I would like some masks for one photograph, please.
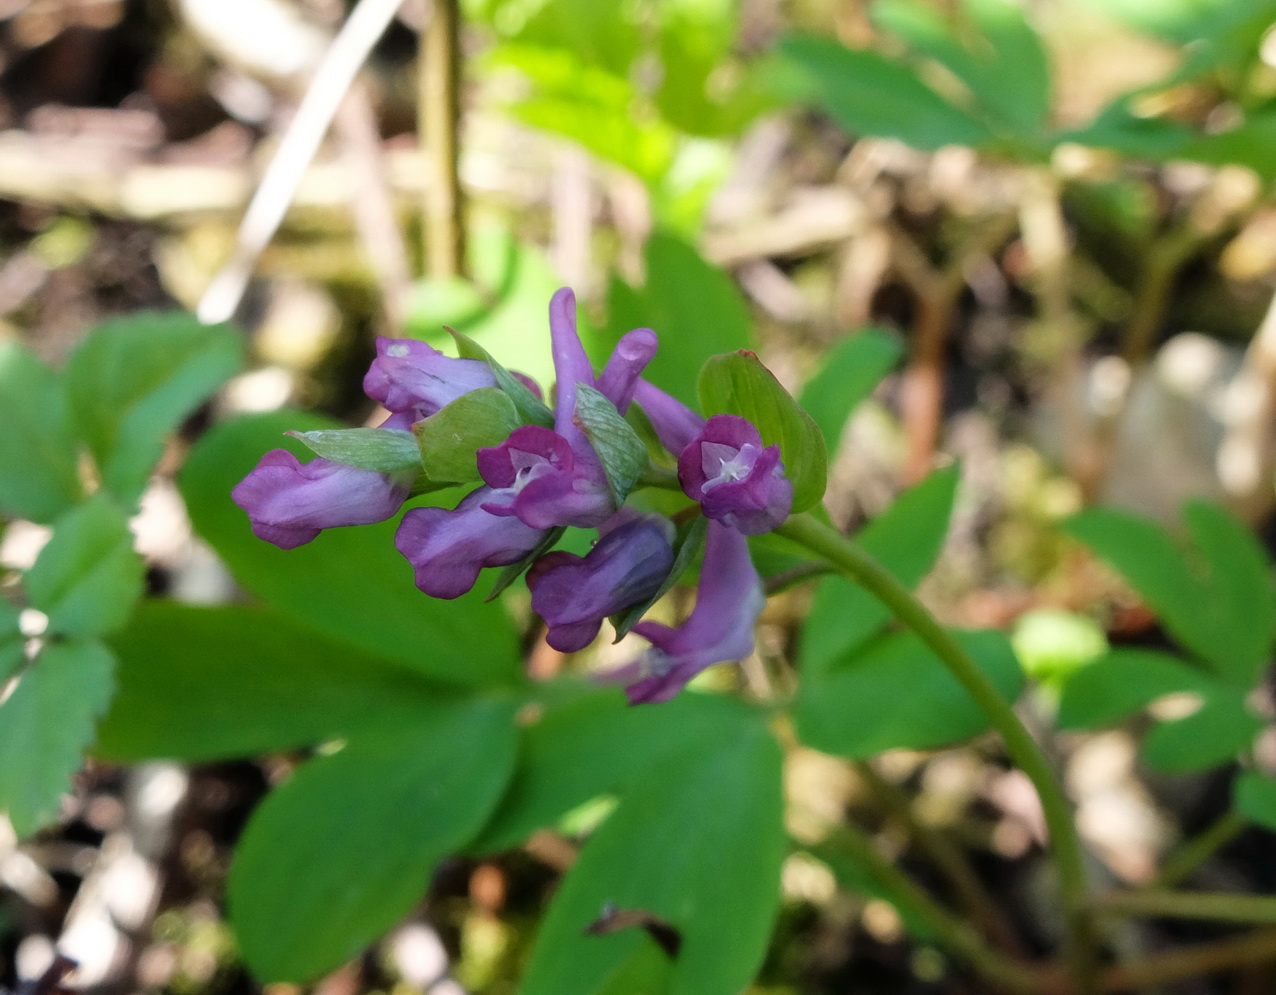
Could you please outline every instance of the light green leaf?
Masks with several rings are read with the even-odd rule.
[[[583,848],[557,893],[537,938],[521,995],[597,995],[638,995],[652,991],[644,987],[617,987],[616,978],[654,942],[640,929],[625,929],[607,936],[582,935],[608,903],[622,910],[644,910],[678,929],[682,942],[660,995],[735,995],[747,986],[761,963],[779,900],[779,873],[786,847],[782,817],[781,750],[760,721],[713,745],[678,753],[646,771]]]
[[[639,776],[671,755],[698,752],[738,736],[742,728],[757,721],[757,711],[725,697],[686,692],[658,708],[631,707],[618,689],[579,689],[576,694],[546,705],[543,714],[523,730],[519,758],[509,790],[473,848],[482,853],[517,847],[536,830],[551,827],[566,813],[599,796],[622,794]]]
[[[228,884],[229,917],[247,964],[259,980],[302,982],[343,964],[408,913],[423,895],[434,867],[478,830],[498,799],[511,771],[515,749],[513,702],[473,701],[421,709],[413,720],[392,722],[373,733],[366,731],[335,754],[310,760],[256,809],[238,845]]]
[[[891,748],[930,749],[965,740],[989,728],[984,713],[943,664],[913,633],[887,635],[855,652],[818,681],[805,681],[799,692],[796,715],[801,742],[816,749],[856,759],[866,759]],[[998,631],[956,632],[952,633],[1006,699],[1013,703],[1022,688],[1023,676],[1007,637]]]
[[[660,348],[643,375],[687,404],[695,404],[698,371],[709,356],[753,345],[752,319],[732,278],[703,259],[691,244],[667,232],[657,232],[650,237],[644,249],[646,282],[641,291],[614,277],[608,287],[607,302],[608,322],[606,330],[586,339],[593,361],[600,367],[622,335],[636,327],[651,327],[658,335]]]
[[[58,377],[28,349],[14,342],[0,344],[0,511],[48,524],[81,497],[82,490],[77,469],[77,444],[71,428],[68,410]]]
[[[55,524],[54,533],[23,581],[32,605],[49,616],[49,632],[64,635],[91,636],[109,633],[123,625],[143,589],[145,565],[133,548],[133,537],[123,513],[108,496],[100,493],[62,516]]]
[[[647,452],[643,441],[607,398],[595,389],[585,384],[577,384],[577,400],[574,419],[584,431],[600,461],[617,506],[622,506],[647,464]]]
[[[1014,624],[1012,643],[1027,677],[1056,689],[1079,672],[1104,656],[1110,648],[1104,630],[1094,619],[1078,613],[1052,608],[1037,608],[1024,613]]]
[[[910,589],[916,586],[930,570],[940,552],[947,533],[960,475],[957,465],[938,470],[903,494],[887,509],[867,524],[855,537],[856,542]],[[837,575],[820,582],[799,641],[799,667],[805,681],[817,680],[828,672],[835,662],[881,629],[891,617],[889,610],[862,588]]]
[[[707,415],[724,413],[742,416],[754,424],[759,431],[764,445],[778,444],[786,473],[794,487],[793,512],[798,513],[818,503],[823,497],[827,481],[827,456],[823,434],[818,426],[750,350],[711,357],[701,369],[698,385],[702,410]]]
[[[276,613],[242,606],[198,607],[150,600],[140,606],[129,626],[110,641],[118,661],[118,691],[99,731],[99,750],[106,756],[127,762],[159,757],[196,762],[302,748],[382,723],[387,715],[409,715],[444,697],[444,692],[402,662],[387,661],[331,639]]]
[[[812,85],[812,99],[823,107],[838,124],[854,135],[894,138],[927,152],[951,144],[980,147],[995,137],[982,122],[947,101],[919,79],[911,70],[873,51],[850,49],[831,39],[814,37],[789,37],[780,41],[780,52],[806,72]]]
[[[214,547],[243,586],[281,613],[336,641],[354,645],[377,656],[404,663],[433,678],[462,684],[520,683],[524,680],[516,636],[501,605],[485,605],[476,593],[448,602],[431,599],[414,588],[412,567],[394,548],[395,521],[355,528],[329,529],[305,546],[286,552],[253,537],[247,515],[230,500],[230,489],[249,472],[266,451],[276,446],[285,430],[328,428],[332,423],[300,412],[284,411],[235,419],[213,429],[193,449],[178,480],[196,530]]]
[[[418,459],[430,479],[437,482],[467,482],[480,480],[476,459],[476,449],[501,445],[522,422],[510,396],[500,388],[480,388],[455,399],[435,413],[412,426],[419,452]]]
[[[1269,830],[1276,831],[1276,779],[1254,771],[1248,771],[1239,775],[1232,783],[1233,805],[1235,810],[1256,824]]]
[[[350,428],[343,429],[285,433],[298,439],[318,456],[357,468],[386,473],[395,473],[421,468],[421,457],[412,433],[398,430],[379,428]]]
[[[1115,723],[1137,712],[1160,697],[1177,692],[1202,692],[1216,685],[1216,681],[1207,673],[1176,657],[1158,651],[1130,648],[1120,648],[1111,651],[1075,673],[1064,682],[1057,721],[1061,729],[1094,729]]]
[[[514,406],[521,423],[553,427],[553,413],[529,388],[500,364],[483,346],[452,328],[447,328],[448,333],[455,339],[460,357],[480,360],[487,363],[496,379],[499,389],[505,393]]]
[[[1176,721],[1160,723],[1151,730],[1144,742],[1143,755],[1149,765],[1163,771],[1178,773],[1202,770],[1232,761],[1238,753],[1248,749],[1257,735],[1264,728],[1264,721],[1248,710],[1243,693],[1236,689],[1218,686],[1205,693],[1202,707],[1190,716]]]
[[[97,462],[103,485],[127,505],[137,500],[161,454],[165,437],[180,426],[181,421],[242,366],[241,336],[229,325],[206,326],[187,313],[133,315],[108,322],[91,331],[70,357],[65,372],[65,382],[76,424]]]
[[[95,722],[111,698],[113,661],[111,654],[97,641],[68,640],[47,645],[22,674],[15,689],[0,705],[0,810],[7,813],[19,838],[29,836],[57,814],[59,797],[70,789],[70,777],[80,766],[84,749],[92,742]]]
[[[878,328],[866,328],[843,339],[826,354],[819,370],[803,387],[798,401],[821,429],[830,452],[835,449],[847,420],[858,405],[869,396],[883,378],[899,361],[903,354],[903,344],[897,335]]]

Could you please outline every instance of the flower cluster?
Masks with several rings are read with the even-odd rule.
[[[527,563],[533,609],[547,622],[549,645],[567,653],[582,649],[595,639],[605,618],[641,609],[674,581],[676,532],[672,521],[628,507],[582,412],[582,395],[594,392],[606,399],[617,425],[633,401],[642,408],[662,444],[677,459],[679,484],[708,520],[695,610],[677,629],[642,620],[633,629],[653,645],[638,659],[607,676],[624,684],[631,703],[668,701],[697,673],[716,663],[738,660],[752,651],[754,624],[764,602],[760,579],[750,560],[746,537],[776,528],[789,514],[794,494],[776,446],[764,446],[757,428],[744,418],[718,414],[706,420],[641,377],[657,349],[656,333],[640,328],[625,335],[596,377],[576,332],[574,294],[563,288],[550,304],[551,339],[556,380],[554,409],[540,424],[521,424],[498,445],[473,451],[480,483],[453,508],[417,507],[404,514],[394,543],[414,568],[417,587],[436,598],[455,598],[471,590],[483,568]],[[323,528],[378,522],[396,514],[411,492],[417,471],[377,472],[318,457],[303,465],[286,450],[273,450],[231,493],[248,515],[255,535],[287,550],[311,541]],[[406,433],[472,391],[514,383],[501,369],[479,359],[451,358],[416,340],[381,339],[363,387],[390,412],[382,428]],[[565,526],[598,530],[598,540],[584,557],[560,551],[545,552]],[[513,374],[540,399],[540,389],[527,378]]]

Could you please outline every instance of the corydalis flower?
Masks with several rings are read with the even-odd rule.
[[[758,430],[748,419],[732,415],[715,415],[709,419],[700,433],[679,453],[678,474],[684,493],[699,502],[706,517],[722,522],[747,535],[762,534],[782,524],[792,508],[793,486],[784,474],[778,446],[764,447]]]
[[[584,558],[565,552],[552,552],[536,560],[528,574],[533,610],[549,624],[548,643],[561,652],[574,652],[584,648],[598,636],[603,618],[646,601],[658,591],[673,567],[672,524],[665,518],[628,513],[626,508],[600,530],[603,536]]]
[[[694,610],[683,624],[674,629],[657,622],[641,622],[632,630],[653,644],[642,657],[632,663],[601,676],[608,683],[624,683],[626,694],[631,704],[664,702],[676,696],[691,679],[713,664],[741,660],[753,651],[755,623],[765,604],[761,582],[750,557],[746,538],[738,531],[711,521],[708,527],[705,552]]]
[[[431,596],[444,599],[456,598],[470,590],[484,567],[505,566],[520,561],[541,542],[546,532],[529,527],[514,516],[497,517],[483,509],[493,493],[489,488],[478,488],[462,499],[454,511],[437,507],[415,508],[406,513],[396,533],[395,546],[414,566],[416,587]]]
[[[366,395],[396,413],[413,413],[416,421],[433,414],[452,401],[475,389],[496,386],[495,377],[486,363],[477,360],[448,357],[419,340],[378,337],[376,344],[377,355],[363,381],[363,388]]]
[[[233,500],[249,515],[254,535],[283,549],[292,549],[312,541],[324,528],[377,523],[393,516],[406,500],[417,472],[411,471],[395,474],[378,473],[317,457],[304,465],[288,450],[278,449],[267,452],[255,467],[231,492]],[[380,427],[404,430],[410,428],[410,418],[395,414]]]

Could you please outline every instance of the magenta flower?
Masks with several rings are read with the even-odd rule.
[[[655,332],[645,327],[630,331],[621,337],[597,382],[597,389],[614,404],[620,414],[624,415],[633,399],[642,372],[654,356],[658,347],[658,340]]]
[[[377,355],[363,381],[364,394],[396,413],[412,413],[417,421],[436,412],[450,402],[475,389],[496,386],[495,378],[487,364],[479,360],[451,358],[419,340],[378,337],[376,344]]]
[[[747,535],[761,534],[777,527],[787,518],[792,507],[793,485],[784,474],[778,446],[764,447],[758,430],[748,419],[732,415],[715,415],[708,420],[700,434],[678,454],[678,473],[684,492],[699,502],[706,517],[722,522]]]
[[[396,534],[395,545],[414,567],[416,586],[427,594],[441,599],[453,599],[469,591],[474,585],[482,568],[518,563],[544,539],[544,531],[531,528],[514,516],[495,516],[483,509],[492,492],[487,488],[478,488],[462,499],[455,510],[433,507],[411,509],[405,514]]]
[[[288,450],[278,449],[267,452],[255,467],[231,492],[232,499],[248,514],[254,535],[283,549],[292,549],[312,541],[324,528],[375,523],[394,516],[406,499],[418,472],[412,470],[391,474],[365,470],[319,457],[303,464]],[[402,430],[410,428],[410,416],[393,414],[381,427]]]
[[[624,683],[630,704],[663,702],[674,698],[691,679],[713,664],[741,660],[753,651],[755,623],[765,604],[761,581],[750,557],[746,538],[739,531],[711,521],[708,527],[705,552],[694,610],[683,624],[674,629],[657,622],[639,622],[633,630],[653,644],[640,659],[601,676],[607,683]]]
[[[527,580],[532,592],[532,609],[549,624],[548,643],[561,652],[573,652],[583,649],[597,637],[603,618],[644,602],[657,593],[673,566],[672,523],[658,516],[640,515],[625,508],[601,529],[602,537],[584,558],[565,552],[553,552],[539,558],[530,569]]]

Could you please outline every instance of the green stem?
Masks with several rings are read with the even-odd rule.
[[[1247,827],[1248,821],[1236,811],[1230,810],[1203,831],[1185,843],[1169,857],[1154,883],[1156,887],[1167,888],[1180,883],[1216,852],[1232,840]]]
[[[880,854],[869,836],[852,825],[830,825],[824,844],[810,847],[811,853],[818,858],[825,849],[843,854],[868,872],[886,894],[894,895],[931,930],[938,944],[960,959],[987,981],[1007,991],[1032,995],[1041,991],[1041,976],[1031,968],[1009,959],[986,944],[975,929],[940,905],[890,860]]]
[[[1276,924],[1276,897],[1227,893],[1181,892],[1154,890],[1132,890],[1102,893],[1093,897],[1093,907],[1098,912],[1138,918],[1172,918],[1236,922],[1256,924]]]
[[[1014,711],[965,650],[905,586],[874,559],[847,538],[805,513],[792,517],[776,531],[826,559],[841,572],[867,590],[891,610],[897,619],[919,636],[962,685],[1001,736],[1011,758],[1031,780],[1039,797],[1049,833],[1064,903],[1068,937],[1068,958],[1076,988],[1084,995],[1097,992],[1097,959],[1096,940],[1088,906],[1088,886],[1082,847],[1073,820],[1071,808],[1046,757]]]

